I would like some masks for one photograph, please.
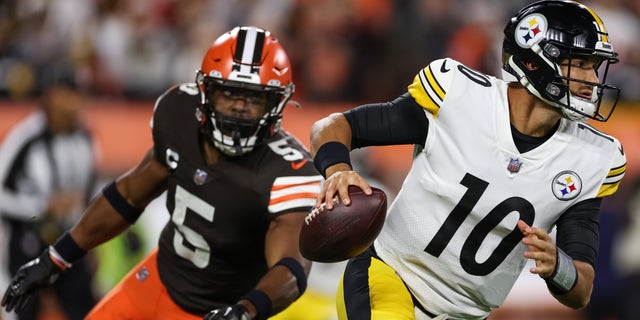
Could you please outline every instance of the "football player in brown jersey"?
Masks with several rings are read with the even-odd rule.
[[[152,118],[153,146],[139,164],[107,186],[92,202],[78,223],[35,259],[22,267],[16,274],[5,293],[1,304],[9,311],[23,308],[37,289],[48,284],[86,252],[119,234],[133,224],[149,203],[163,192],[167,192],[166,206],[171,216],[161,233],[157,248],[137,266],[88,314],[87,319],[203,319],[233,320],[264,319],[286,308],[304,292],[311,263],[302,257],[298,248],[298,235],[306,212],[314,205],[322,177],[316,172],[307,150],[296,138],[280,128],[283,109],[293,94],[292,72],[287,53],[271,33],[256,27],[237,27],[218,38],[206,52],[195,82],[173,86],[157,100]]]

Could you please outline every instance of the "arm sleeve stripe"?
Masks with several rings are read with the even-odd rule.
[[[625,174],[626,170],[626,162],[622,165],[611,169],[608,174],[600,188],[598,192],[597,197],[603,197],[613,195],[618,189],[621,181]]]
[[[626,171],[626,163],[621,166],[611,169],[608,174],[600,188],[598,192],[597,197],[603,197],[613,195],[617,191],[621,181]]]
[[[441,104],[445,94],[444,91],[432,75],[429,66],[419,72],[415,77],[411,85],[409,85],[408,90],[410,94],[420,106],[435,116],[437,116]],[[424,73],[428,71],[431,75],[430,78],[433,79],[433,83],[435,83],[436,88],[433,87]],[[439,91],[442,96],[437,96]]]
[[[626,170],[626,163],[618,167],[611,169],[608,174],[600,188],[598,192],[597,197],[603,197],[613,195],[618,189],[621,181],[625,174]]]
[[[626,163],[616,168],[612,168],[609,172],[607,176],[607,178],[610,178],[622,175],[626,172]]]
[[[289,185],[319,182],[324,178],[320,175],[315,175],[311,176],[290,176],[280,177],[276,178],[273,184],[274,188],[276,187],[280,187]]]
[[[446,94],[446,93],[442,87],[435,78],[431,69],[430,66],[423,70],[423,76],[426,76],[426,79],[429,86],[436,94],[441,101],[443,101]],[[421,79],[422,81],[422,77],[421,75]]]
[[[275,213],[298,208],[305,210],[315,204],[316,198],[320,190],[320,183],[323,177],[319,175],[315,176],[295,177],[277,177],[272,187],[268,209],[270,213]]]
[[[269,206],[269,212],[273,214],[280,213],[286,211],[292,211],[295,209],[300,209],[297,211],[307,211],[311,209],[315,204],[315,198],[296,198],[291,200],[281,202]]]
[[[316,198],[318,193],[316,192],[312,193],[311,192],[307,193],[293,193],[281,196],[276,198],[272,198],[270,201],[269,206],[272,206],[280,203],[285,202],[290,200],[301,199],[301,200],[305,198],[309,199],[313,199],[315,202],[315,198]]]
[[[273,191],[271,193],[270,198],[273,200],[287,196],[293,194],[307,194],[311,195],[311,197],[315,198],[319,191],[319,183],[314,185],[306,185],[296,186],[281,190]]]
[[[289,188],[299,186],[315,186],[319,185],[320,181],[316,179],[313,180],[313,181],[298,183],[285,184],[281,184],[277,185],[275,183],[272,187],[272,192]]]
[[[436,101],[432,99],[430,95],[427,94],[425,90],[421,85],[421,83],[417,75],[416,78],[412,84],[407,88],[410,94],[420,106],[428,111],[434,115],[437,115],[439,110],[439,106]]]
[[[620,181],[617,181],[617,182],[609,184],[610,183],[606,183],[601,186],[598,192],[597,197],[603,197],[613,195],[617,190],[620,184]]]

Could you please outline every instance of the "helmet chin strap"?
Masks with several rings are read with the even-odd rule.
[[[568,106],[561,107],[562,112],[565,117],[572,120],[581,122],[585,121],[588,117],[584,114],[591,115],[595,112],[596,107],[595,102],[598,99],[597,88],[594,88],[590,101],[578,98],[569,92],[569,102]]]

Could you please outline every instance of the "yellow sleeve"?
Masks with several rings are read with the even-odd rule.
[[[448,72],[458,63],[450,59],[440,59],[432,62],[426,67],[421,70],[414,78],[413,82],[408,87],[408,91],[418,104],[431,113],[435,119],[439,111],[444,101],[446,94],[446,89],[453,76],[454,72]]]
[[[611,167],[605,179],[598,192],[597,197],[603,197],[613,195],[617,191],[623,177],[624,177],[626,170],[626,157],[623,150],[622,146],[618,140],[614,138],[614,141],[616,145],[616,148]]]

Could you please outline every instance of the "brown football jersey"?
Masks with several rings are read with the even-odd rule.
[[[161,233],[159,243],[158,266],[160,276],[170,295],[181,307],[190,312],[203,314],[214,308],[234,303],[244,294],[253,288],[268,269],[264,256],[265,237],[270,221],[279,215],[294,212],[306,212],[314,206],[322,177],[315,170],[309,152],[296,138],[282,130],[263,144],[241,157],[226,157],[220,163],[210,166],[205,163],[200,146],[199,124],[195,114],[199,99],[194,83],[173,87],[156,102],[152,123],[154,146],[158,159],[169,167],[171,172],[167,182],[167,208],[171,216]]]

